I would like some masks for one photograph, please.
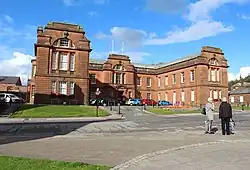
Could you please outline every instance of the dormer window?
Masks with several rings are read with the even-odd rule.
[[[60,46],[63,47],[69,47],[69,40],[65,38],[61,39],[60,40]]]

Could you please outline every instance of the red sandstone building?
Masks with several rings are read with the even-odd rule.
[[[36,60],[32,60],[32,78],[29,82],[31,103],[40,104],[60,103],[75,104],[88,104],[89,100],[95,98],[95,92],[98,87],[101,91],[100,98],[120,99],[135,98],[148,98],[156,100],[167,100],[174,103],[179,102],[196,105],[204,104],[209,96],[215,99],[219,99],[223,96],[227,96],[228,92],[227,62],[221,49],[207,46],[202,47],[200,54],[183,58],[173,62],[148,65],[133,63],[130,60],[129,56],[117,54],[110,54],[105,61],[89,59],[89,53],[91,52],[90,41],[86,38],[85,33],[81,27],[77,25],[53,22],[44,27],[37,28],[37,42],[35,45],[35,52]]]

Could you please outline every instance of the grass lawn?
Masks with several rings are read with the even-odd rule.
[[[96,107],[94,106],[89,106],[69,105],[37,105],[39,106],[31,105],[24,105],[17,111],[18,112],[11,117],[16,118],[39,118],[66,117],[95,117],[96,115]],[[104,116],[108,116],[109,114],[107,111],[100,108],[99,109],[98,115],[103,117]]]
[[[232,108],[238,110],[242,110],[242,106],[232,106]],[[246,107],[248,106],[244,106],[244,110],[250,110],[250,106]]]
[[[148,106],[147,111],[157,114],[163,115],[176,114],[181,114],[196,113],[201,113],[201,110],[199,109],[192,110],[190,109],[169,109],[165,108],[165,109],[157,107],[149,107]]]
[[[58,161],[41,160],[35,159],[22,158],[16,157],[0,156],[0,164],[1,170],[108,170],[112,167],[103,166],[91,165],[79,163],[75,163]]]

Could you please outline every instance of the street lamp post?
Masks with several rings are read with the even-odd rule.
[[[97,88],[95,93],[96,95],[96,117],[100,116],[98,115],[99,101],[99,96],[101,92],[100,92],[99,88]]]

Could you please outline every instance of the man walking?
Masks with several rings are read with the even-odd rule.
[[[226,131],[227,135],[230,135],[230,120],[232,117],[232,108],[230,104],[228,103],[226,98],[224,96],[222,99],[222,103],[220,104],[219,111],[219,117],[221,120],[222,135],[226,135],[225,134]]]

